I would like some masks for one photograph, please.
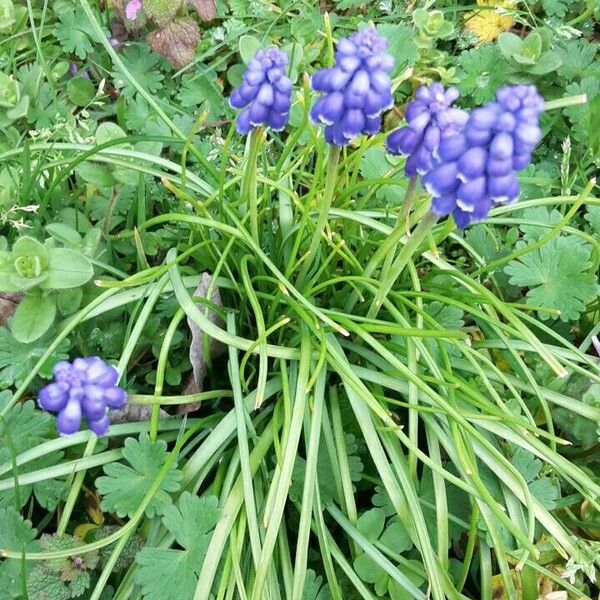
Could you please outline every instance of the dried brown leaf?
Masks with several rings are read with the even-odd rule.
[[[14,313],[18,305],[21,300],[22,294],[2,293],[0,295],[0,325],[6,325],[7,321]]]
[[[191,63],[194,57],[196,48],[200,38],[200,32],[199,27],[195,20],[191,18],[182,18],[172,21],[163,27],[152,32],[147,37],[147,42],[154,51],[165,56],[174,67],[179,69]]]
[[[152,406],[148,405],[127,404],[123,410],[110,411],[110,419],[112,424],[150,421],[152,410]],[[170,415],[165,411],[160,409],[160,419],[168,418]]]
[[[216,4],[215,0],[187,0],[189,5],[193,7],[197,12],[200,19],[207,22],[211,20],[217,16],[217,11]]]
[[[188,318],[188,325],[192,334],[192,340],[189,353],[190,361],[192,365],[195,387],[197,393],[203,391],[203,385],[207,368],[207,364],[205,354],[204,333],[197,324]],[[207,298],[209,288],[211,280],[211,274],[204,272],[193,295],[196,297]],[[212,359],[224,351],[224,346],[212,338],[208,338],[209,350]],[[210,300],[215,306],[223,307],[218,287],[211,292]],[[199,407],[198,403],[181,405],[179,412],[191,412]],[[219,321],[218,314],[208,311],[208,318],[216,325]],[[200,306],[199,308],[204,311],[204,307]]]

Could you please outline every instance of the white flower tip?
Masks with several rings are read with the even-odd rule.
[[[465,212],[470,213],[474,212],[475,208],[474,205],[466,203],[466,202],[460,199],[457,199],[456,203],[459,208]]]

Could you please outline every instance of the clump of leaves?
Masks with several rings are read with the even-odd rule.
[[[31,569],[27,581],[27,589],[30,600],[67,600],[82,596],[90,585],[91,581],[90,572],[94,570],[98,563],[98,552],[88,552],[79,556],[75,552],[70,556],[63,559],[55,559],[36,562],[35,566]],[[51,551],[75,549],[82,544],[75,537],[68,535],[60,536],[56,535],[42,535],[39,541],[42,551]]]
[[[498,39],[499,49],[510,65],[512,72],[510,76],[513,81],[517,82],[530,80],[532,76],[542,76],[558,69],[562,62],[559,54],[549,48],[550,42],[550,34],[548,30],[544,29],[538,31],[533,31],[523,39],[510,32],[503,32]]]
[[[19,343],[6,328],[0,326],[0,387],[6,388],[15,385],[20,385],[30,373],[32,369],[47,350],[49,343],[46,336],[30,343]],[[43,364],[38,372],[39,376],[49,379],[52,375],[52,367],[57,361],[68,359],[69,340],[63,340]]]
[[[309,569],[306,574],[306,578],[304,588],[303,600],[330,600],[331,596],[329,585],[323,581],[323,577],[316,575],[315,571]]]
[[[317,463],[317,476],[319,484],[319,492],[324,503],[328,503],[337,498],[335,478],[330,475],[333,471],[333,466],[330,458],[328,452],[324,452],[318,454]],[[347,433],[344,440],[348,463],[350,478],[353,483],[357,483],[361,480],[364,468],[362,461],[359,455],[355,437],[353,434]],[[293,471],[292,482],[289,493],[290,499],[295,502],[301,503],[306,471],[306,461],[300,456],[296,458]]]
[[[144,434],[138,439],[129,438],[124,442],[123,457],[129,464],[115,463],[108,464],[104,468],[105,476],[96,479],[96,485],[99,492],[103,497],[101,505],[103,510],[116,513],[119,517],[132,516],[136,511],[149,491],[162,468],[167,457],[167,443],[161,440],[152,441]],[[163,478],[159,487],[144,511],[149,518],[162,513],[171,502],[170,493],[178,491],[181,472],[172,466]]]
[[[52,418],[46,413],[36,410],[33,400],[14,405],[0,421],[0,464],[11,464],[17,455],[39,445],[52,437]],[[20,507],[27,503],[33,494],[39,505],[49,510],[54,510],[58,502],[65,495],[67,488],[63,479],[48,479],[28,485],[19,484],[17,488],[14,484],[14,473],[9,471],[3,478],[3,487],[0,493],[0,506],[16,505]],[[52,452],[18,467],[18,474],[22,476],[28,472],[50,467],[60,462],[63,456],[63,452]],[[3,392],[0,398],[0,409],[11,396],[9,392]]]
[[[74,54],[83,61],[93,50],[92,42],[97,40],[94,30],[86,15],[83,11],[73,9],[71,10],[62,10],[57,13],[59,21],[54,28],[53,33],[59,42],[63,50],[68,54]]]
[[[490,44],[462,52],[457,59],[456,74],[459,80],[457,86],[463,96],[471,96],[475,102],[479,104],[491,100],[494,96],[495,90],[505,82],[505,69],[509,68],[497,46]]]
[[[443,66],[448,63],[448,54],[437,47],[438,42],[454,36],[454,25],[444,17],[444,13],[438,10],[430,10],[423,8],[418,8],[413,11],[413,20],[415,28],[414,40],[417,46],[420,58],[418,63],[419,71],[429,73],[438,77],[444,82],[452,80],[454,73],[454,67],[447,68]]]
[[[0,291],[24,293],[24,297],[20,303],[10,323],[11,332],[16,340],[23,343],[30,343],[40,338],[50,327],[55,319],[60,293],[83,285],[93,277],[93,268],[89,260],[82,252],[69,248],[57,248],[52,237],[43,244],[30,236],[21,236],[14,244],[11,252],[6,250],[0,251]]]
[[[549,308],[558,311],[559,318],[564,322],[576,320],[585,310],[588,303],[595,299],[600,290],[596,274],[593,269],[592,252],[591,246],[574,235],[559,235],[540,245],[549,229],[544,227],[522,225],[524,239],[516,243],[516,250],[523,253],[503,269],[510,278],[510,284],[521,287],[529,288],[526,297],[526,302],[529,306],[540,309]],[[526,220],[536,220],[542,223],[555,224],[562,216],[556,211],[550,212],[542,209],[529,209],[523,213]],[[540,310],[540,318],[545,319],[551,318],[549,312]]]
[[[15,26],[24,16],[27,9],[23,6],[19,5],[15,6],[13,0],[0,0],[0,34],[7,35],[12,33]]]
[[[138,553],[141,551],[145,543],[144,537],[138,534],[130,536],[125,545],[117,560],[112,567],[112,573],[121,573],[130,567]],[[93,531],[90,537],[92,541],[99,540],[109,536],[120,530],[118,526],[105,526]],[[105,568],[115,546],[111,545],[103,547],[99,552],[100,560],[99,568]]]
[[[545,476],[542,472],[543,463],[531,453],[521,448],[517,448],[512,457],[512,464],[522,475],[533,497],[537,499],[543,506],[549,510],[555,509],[556,501],[560,495],[560,491],[555,480],[551,477]]]
[[[12,507],[0,508],[0,548],[16,551],[36,551],[38,544],[35,540],[36,532],[30,521],[26,520]],[[24,578],[27,574],[22,572],[22,561],[14,559],[0,561],[0,598],[22,598]],[[25,569],[28,566],[26,562]]]
[[[600,441],[600,422],[593,422],[564,407],[556,407],[553,413],[553,418],[561,431],[561,435],[573,443],[585,449],[591,448]],[[565,386],[564,393],[572,397],[581,397],[583,401],[590,406],[600,407],[600,384],[595,383],[591,385],[589,379],[582,375],[576,375],[570,377]]]
[[[208,547],[212,532],[219,519],[218,499],[213,496],[199,498],[189,492],[184,492],[179,499],[178,507],[171,505],[165,508],[162,520],[164,526],[175,539],[181,549],[159,548],[145,547],[136,558],[136,563],[140,566],[135,579],[142,587],[142,595],[149,600],[176,600],[193,597],[198,578]]]
[[[29,106],[29,96],[23,93],[21,85],[12,77],[0,71],[0,127],[7,127],[15,121],[26,116]]]
[[[188,13],[188,8],[194,9],[200,19],[205,22],[211,21],[217,14],[215,0],[144,0],[142,9],[133,20],[128,19],[125,8],[128,0],[117,0],[114,5],[126,28],[135,32],[150,23],[156,27],[147,35],[146,40],[149,46],[156,52],[166,57],[175,68],[181,68],[192,62],[201,34],[200,28],[196,19]]]
[[[422,565],[419,561],[404,559],[399,568],[403,581],[402,586],[390,577],[368,554],[363,552],[357,555],[354,561],[354,568],[361,579],[368,583],[374,584],[374,588],[378,596],[396,599],[407,598],[406,591],[411,590],[416,590],[426,581]],[[356,523],[356,528],[368,541],[397,555],[402,555],[414,547],[409,535],[401,521],[396,517],[386,520],[385,510],[381,508],[373,508],[361,514]]]

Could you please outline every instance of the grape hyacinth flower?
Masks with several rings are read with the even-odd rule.
[[[106,435],[110,424],[107,413],[108,409],[121,409],[125,406],[127,399],[126,391],[116,386],[119,375],[117,369],[96,356],[89,358],[77,358],[73,362],[61,361],[53,367],[54,382],[41,389],[38,395],[38,404],[43,409],[57,414],[56,425],[59,434],[64,436],[73,434],[80,429],[82,417],[86,418],[89,428],[99,436]]]
[[[286,67],[289,63],[288,54],[274,47],[269,49],[259,50],[248,66],[243,78],[242,84],[233,92],[230,98],[230,106],[235,109],[244,109],[238,117],[236,127],[239,134],[246,135],[254,128],[264,125],[276,131],[283,130],[289,119],[291,100],[292,82],[286,75]]]
[[[437,150],[436,166],[423,178],[424,187],[433,195],[432,212],[439,217],[452,214],[458,227],[463,229],[472,223],[484,220],[494,204],[511,204],[519,198],[520,189],[516,174],[531,163],[531,154],[542,136],[538,120],[544,109],[544,101],[533,85],[504,86],[496,93],[496,101],[472,111],[461,133],[442,140]]]
[[[367,27],[346,38],[340,39],[336,45],[335,66],[318,71],[312,78],[312,89],[326,94],[316,102],[311,111],[311,118],[315,124],[324,124],[327,143],[343,147],[361,134],[376,134],[381,130],[381,113],[393,106],[390,73],[394,65],[394,58],[386,53],[388,43],[386,38],[381,36],[374,27]]]
[[[416,93],[416,99],[408,104],[405,115],[407,126],[392,132],[388,137],[386,145],[389,152],[394,155],[408,156],[405,167],[406,176],[414,177],[418,174],[423,175],[431,169],[434,154],[442,140],[460,132],[468,119],[468,113],[451,105],[459,96],[458,89],[451,87],[445,90],[442,84],[436,82],[428,86],[420,87]]]

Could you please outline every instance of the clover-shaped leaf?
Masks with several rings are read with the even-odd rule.
[[[124,443],[123,457],[130,464],[115,463],[104,466],[105,476],[96,479],[96,486],[99,492],[103,497],[101,504],[102,510],[114,512],[120,517],[131,516],[135,513],[154,483],[165,462],[167,455],[166,442],[161,440],[152,441],[145,435],[141,435],[139,440],[128,438]],[[172,465],[161,481],[159,488],[144,511],[149,518],[161,514],[171,501],[170,493],[178,491],[181,473]]]
[[[527,304],[533,307],[555,309],[560,311],[559,318],[564,321],[576,320],[585,309],[587,304],[597,296],[600,290],[595,273],[591,272],[591,247],[574,236],[558,237],[512,261],[505,267],[505,271],[510,277],[509,282],[513,285],[529,288],[526,300]],[[527,247],[524,242],[518,242],[517,247],[518,251]],[[550,318],[547,312],[541,312],[539,316],[543,319]]]
[[[175,538],[181,549],[145,547],[136,558],[139,568],[136,579],[142,587],[142,596],[148,600],[177,600],[193,597],[212,532],[219,519],[218,499],[213,496],[200,498],[186,491],[181,495],[178,508],[172,505],[165,508],[162,523]]]
[[[357,520],[356,527],[368,541],[385,545],[389,550],[397,554],[401,554],[411,549],[413,545],[406,529],[398,518],[394,517],[386,523],[386,510],[376,507],[365,512]],[[378,595],[382,596],[391,594],[393,588],[398,593],[405,591],[402,587],[397,585],[381,567],[365,552],[357,556],[354,561],[354,568],[361,579],[367,583],[373,584]],[[398,569],[403,572],[411,582],[418,586],[423,583],[423,579],[416,573],[407,572],[401,565]]]

